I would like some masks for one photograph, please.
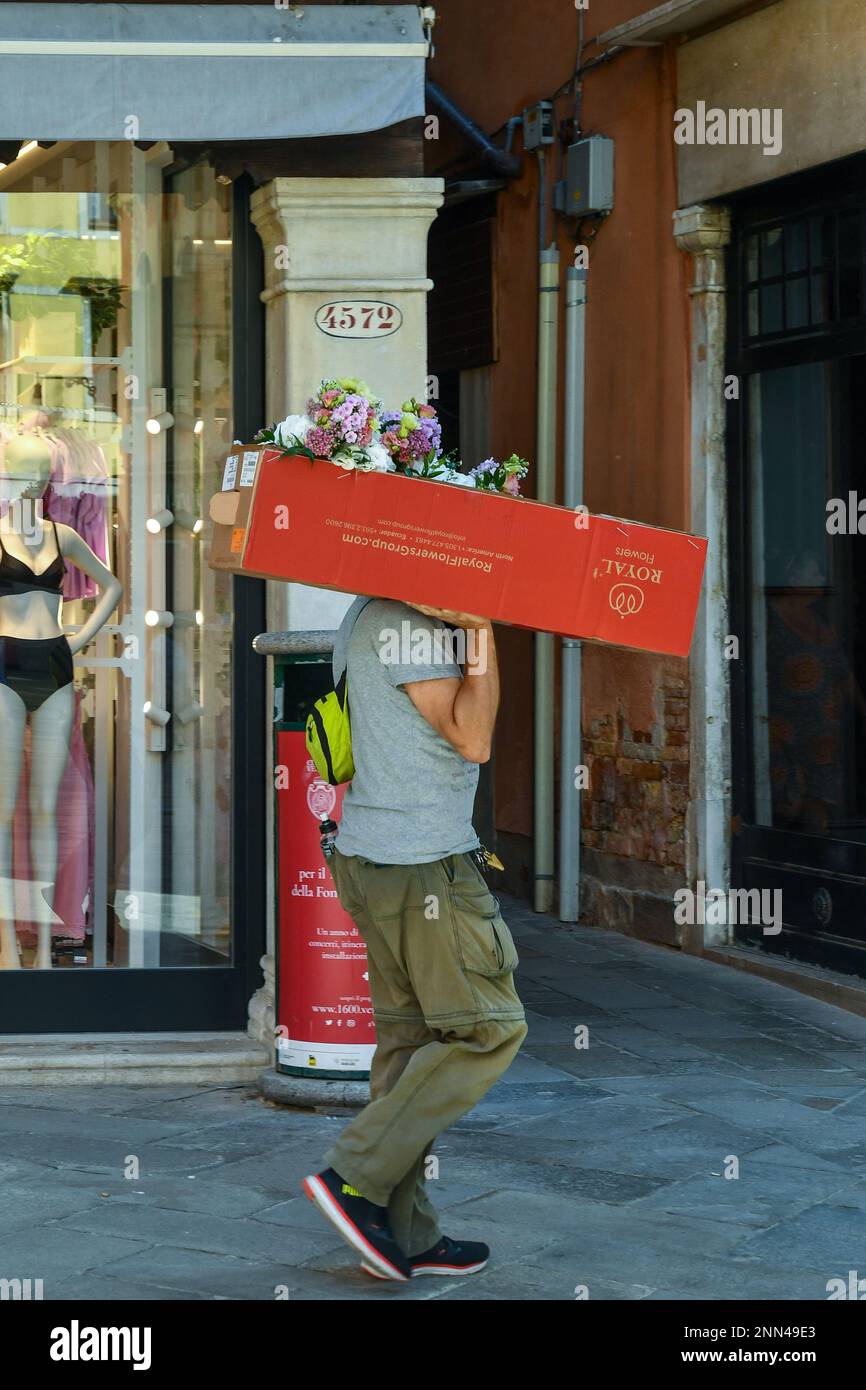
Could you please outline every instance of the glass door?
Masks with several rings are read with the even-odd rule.
[[[166,531],[162,558],[165,601],[174,619],[165,648],[164,680],[173,713],[170,752],[163,769],[163,795],[167,806],[177,809],[166,822],[164,878],[174,926],[161,945],[166,964],[231,964],[231,732],[233,616],[232,577],[208,568],[204,554],[209,497],[220,489],[224,459],[232,444],[232,200],[230,187],[217,183],[212,168],[202,163],[172,178],[168,194],[166,255],[169,260],[166,297],[171,327],[169,364],[173,424],[166,438],[166,506],[174,520]]]

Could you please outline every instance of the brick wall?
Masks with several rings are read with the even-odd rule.
[[[672,894],[685,880],[685,820],[688,797],[688,683],[684,677],[663,669],[658,675],[651,707],[640,719],[644,727],[633,727],[623,706],[590,718],[583,732],[583,761],[589,772],[589,787],[582,796],[582,915],[584,920],[669,944],[679,944],[679,930],[673,922]]]

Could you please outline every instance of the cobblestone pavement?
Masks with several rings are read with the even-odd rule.
[[[866,1266],[866,1020],[732,969],[590,928],[569,929],[504,899],[521,955],[518,983],[530,1029],[518,1060],[485,1099],[436,1144],[440,1175],[429,1184],[448,1235],[487,1240],[493,1250],[487,1271],[469,1278],[420,1278],[408,1284],[376,1282],[360,1272],[355,1258],[299,1190],[349,1113],[292,1110],[264,1103],[251,1087],[0,1086],[0,1278],[42,1278],[45,1299],[273,1299],[279,1287],[292,1299],[573,1299],[582,1286],[593,1300],[827,1299],[827,1281]],[[575,1029],[588,1027],[589,1047],[575,1048]],[[140,1177],[123,1177],[129,1155],[138,1159]]]

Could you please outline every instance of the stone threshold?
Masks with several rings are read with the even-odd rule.
[[[132,1085],[198,1084],[255,1082],[273,1058],[268,1050],[241,1031],[222,1032],[144,1032],[88,1034],[0,1034],[0,1086],[21,1085],[89,1085],[105,1083]]]
[[[759,951],[745,947],[728,946],[724,947],[708,947],[689,953],[745,972],[785,986],[808,996],[866,1018],[866,982],[850,976],[802,963],[771,957]]]

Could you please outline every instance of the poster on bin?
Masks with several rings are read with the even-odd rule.
[[[279,1008],[277,1035],[277,1065],[306,1072],[368,1073],[375,1046],[375,1033],[369,992],[365,943],[354,923],[340,905],[320,844],[319,822],[326,817],[339,821],[343,790],[323,782],[307,752],[303,730],[277,732],[278,862],[280,953]]]

